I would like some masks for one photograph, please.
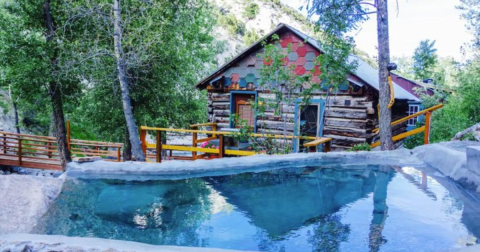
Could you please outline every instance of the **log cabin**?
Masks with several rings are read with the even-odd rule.
[[[209,122],[217,123],[218,129],[239,127],[230,116],[234,114],[245,121],[252,127],[255,133],[281,134],[296,135],[321,136],[333,138],[332,149],[340,151],[361,143],[371,143],[376,135],[371,131],[378,126],[378,115],[379,89],[378,70],[356,56],[351,55],[348,61],[356,61],[357,68],[348,75],[348,83],[339,85],[338,89],[332,96],[321,83],[319,67],[314,61],[322,52],[320,43],[314,39],[298,30],[286,24],[280,24],[264,37],[221,66],[211,74],[197,83],[196,88],[206,91],[208,103],[207,114]],[[286,124],[283,118],[268,110],[261,114],[257,113],[254,104],[263,99],[276,99],[269,89],[259,84],[261,69],[264,63],[262,56],[264,49],[261,41],[269,41],[275,33],[280,39],[276,46],[289,49],[284,49],[285,58],[289,64],[295,64],[295,75],[311,75],[312,82],[319,85],[307,105],[302,105],[302,99],[297,99],[294,103],[282,105],[282,115],[290,120]],[[392,111],[392,121],[418,111],[419,107],[412,108],[420,103],[420,98],[394,81],[393,82],[395,101]],[[408,124],[415,124],[416,120],[407,123],[398,125],[392,129],[394,135],[406,131]],[[293,147],[295,152],[302,151],[302,140],[294,140]],[[404,77],[403,82],[409,82]]]

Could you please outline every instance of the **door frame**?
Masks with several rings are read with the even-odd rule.
[[[318,114],[317,130],[316,137],[319,137],[323,136],[323,130],[324,128],[323,121],[325,109],[325,100],[323,99],[310,99],[308,104],[306,105],[319,105]],[[300,126],[300,110],[303,100],[303,98],[299,98],[295,100],[295,104],[294,127],[294,134],[295,136],[299,136]],[[299,153],[299,140],[298,138],[294,140],[293,149],[295,153]],[[321,151],[319,147],[317,151]]]
[[[258,132],[257,131],[257,115],[256,106],[254,105],[258,104],[258,91],[231,91],[230,94],[230,115],[232,115],[236,113],[236,106],[234,96],[236,94],[243,94],[254,95],[255,99],[255,104],[251,104],[255,106],[254,113],[254,133]],[[234,128],[236,123],[231,120],[229,120],[229,126],[230,128]]]

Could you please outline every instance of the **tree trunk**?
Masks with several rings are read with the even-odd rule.
[[[9,95],[12,102],[13,107],[14,111],[14,117],[16,130],[17,134],[21,134],[20,128],[19,125],[19,120],[17,104],[13,97],[11,89],[11,85],[9,85]]]
[[[388,73],[387,66],[390,60],[389,38],[388,25],[388,15],[387,0],[377,0],[377,19],[378,41],[378,55],[379,75],[379,94],[380,114],[379,123],[381,147],[382,150],[393,150],[394,148],[391,129],[391,111],[388,107],[390,99],[390,89],[388,83]]]
[[[129,138],[128,129],[125,129],[125,135],[124,146],[123,153],[124,161],[128,161],[132,160],[132,151],[131,144]]]
[[[21,134],[21,133],[19,125],[19,120],[17,104],[14,100],[13,102],[14,114],[15,125],[17,133],[17,134]]]
[[[55,131],[59,156],[63,169],[65,169],[68,162],[71,162],[71,158],[70,153],[68,149],[63,108],[62,99],[60,89],[58,84],[54,77],[49,83],[48,90],[50,96],[52,107],[53,115],[55,123]],[[45,23],[47,30],[46,37],[47,43],[54,43],[53,39],[56,29],[51,11],[50,0],[46,0],[43,6]],[[54,69],[56,66],[56,52],[51,61]]]
[[[129,81],[126,75],[126,68],[122,45],[121,13],[120,0],[114,0],[114,40],[115,54],[117,66],[117,72],[120,85],[121,89],[123,110],[125,117],[131,145],[133,155],[137,161],[145,161],[145,156],[142,150],[137,127],[132,110],[129,92]]]

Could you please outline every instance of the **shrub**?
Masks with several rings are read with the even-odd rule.
[[[250,19],[254,19],[259,12],[260,11],[259,6],[255,3],[250,3],[246,5],[244,11],[246,18]]]
[[[372,149],[368,143],[364,143],[360,144],[357,144],[352,147],[346,150],[349,151],[371,151],[371,149]]]
[[[260,37],[255,31],[254,29],[247,31],[243,39],[246,46],[248,46],[252,44],[257,41]]]
[[[241,21],[236,19],[236,18],[233,14],[230,14],[226,15],[219,15],[218,22],[221,26],[225,28],[229,33],[233,35],[237,35],[238,34],[243,36],[245,33],[245,24]]]

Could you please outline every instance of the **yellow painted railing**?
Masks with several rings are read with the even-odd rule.
[[[230,150],[225,148],[225,136],[231,136],[237,134],[236,132],[218,131],[214,130],[199,130],[196,128],[203,126],[212,126],[213,129],[216,129],[216,123],[206,123],[204,124],[200,124],[190,125],[191,129],[160,128],[156,127],[141,126],[141,132],[140,136],[142,144],[142,149],[148,159],[155,159],[157,163],[162,161],[161,152],[165,150],[170,151],[170,156],[174,159],[183,159],[194,160],[205,157],[205,154],[197,155],[198,152],[209,154],[217,154],[219,158],[225,157],[227,155],[246,156],[258,154],[254,151],[236,150]],[[146,139],[147,131],[156,131],[156,143],[162,143],[162,132],[192,133],[192,145],[190,146],[148,143]],[[316,147],[321,144],[328,144],[330,147],[331,138],[320,138],[323,141],[318,141],[319,138],[306,136],[289,136],[269,134],[250,134],[250,136],[255,137],[282,139],[299,139],[314,140],[308,143],[308,147]],[[197,147],[197,143],[219,139],[219,149],[205,148]],[[171,151],[182,151],[191,152],[193,156],[189,157],[173,156]],[[210,137],[198,139],[198,134],[212,135]],[[147,153],[147,149],[155,149],[157,153],[153,154]],[[330,148],[326,148],[325,151],[330,151]]]
[[[410,131],[402,133],[393,137],[392,138],[393,141],[397,141],[419,133],[425,132],[424,137],[424,144],[428,144],[429,143],[430,131],[431,113],[434,111],[439,109],[443,107],[443,104],[439,104],[437,105],[429,108],[416,113],[406,117],[402,118],[391,123],[392,126],[409,120],[410,119],[415,118],[419,116],[426,115],[425,122],[425,126],[420,127]],[[373,148],[379,146],[380,146],[381,142],[379,140],[378,142],[372,143],[370,146]],[[374,133],[379,131],[379,129],[377,128],[373,130]]]

